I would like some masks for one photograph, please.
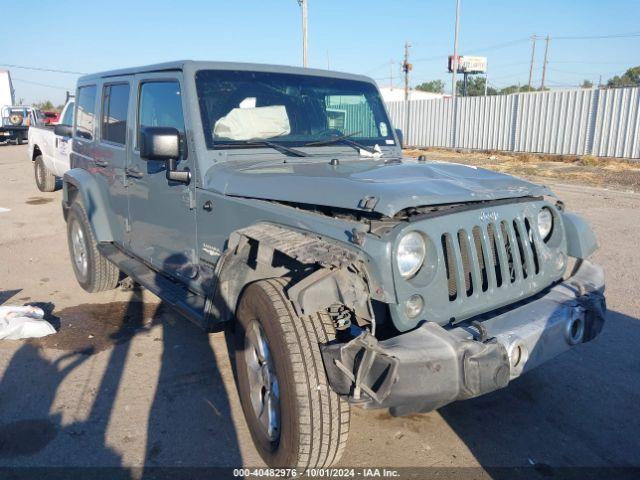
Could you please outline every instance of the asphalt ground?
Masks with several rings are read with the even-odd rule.
[[[65,224],[61,212],[61,191],[43,194],[36,189],[26,146],[0,146],[0,305],[40,304],[60,332],[40,341],[0,341],[0,467],[116,467],[137,477],[158,467],[231,467],[263,465],[253,446],[243,418],[234,383],[224,333],[205,334],[147,292],[114,291],[88,295],[76,283],[68,255]],[[585,216],[594,228],[602,246],[592,259],[605,267],[607,278],[608,319],[603,332],[595,341],[579,346],[511,383],[507,388],[473,400],[455,403],[431,413],[393,419],[387,412],[354,409],[348,447],[340,465],[351,467],[415,467],[426,476],[444,471],[450,477],[507,478],[514,472],[503,468],[522,467],[526,475],[553,476],[579,468],[640,467],[640,294],[640,194],[572,184],[556,184],[545,178],[569,209]]]

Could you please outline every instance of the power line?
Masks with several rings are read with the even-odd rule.
[[[88,73],[82,72],[72,71],[56,69],[36,67],[19,65],[11,64],[0,64],[0,66],[30,70],[39,71],[58,73],[77,75],[85,75]]]
[[[14,81],[30,84],[31,84],[43,87],[57,89],[68,91],[74,90],[74,88],[65,87],[36,82],[19,78],[12,78],[13,82]]]
[[[566,70],[553,68],[549,67],[548,69],[555,72],[560,73],[566,74],[581,75],[596,75],[596,73],[592,72],[584,72],[568,71]],[[609,73],[615,73],[615,71],[609,71]],[[598,76],[602,73],[598,72],[597,74]]]
[[[640,32],[633,32],[629,33],[613,34],[604,35],[582,36],[555,36],[551,38],[554,40],[581,40],[600,39],[621,38],[640,37]]]
[[[601,65],[599,64],[608,65],[627,65],[633,62],[624,61],[626,62],[607,62],[585,61],[576,61],[572,60],[568,61],[557,60],[555,61],[549,61],[550,64],[590,64],[597,65],[595,64]]]

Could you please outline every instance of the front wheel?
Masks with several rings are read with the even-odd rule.
[[[56,188],[56,178],[46,167],[42,155],[38,155],[34,162],[34,172],[36,184],[37,188],[42,192],[53,192]]]
[[[239,395],[246,420],[254,442],[262,458],[270,467],[297,468],[329,467],[339,460],[345,448],[349,429],[350,416],[349,405],[329,387],[319,347],[335,338],[335,331],[331,319],[325,314],[298,318],[284,292],[285,281],[281,279],[268,279],[250,284],[242,294],[236,314],[235,355]]]
[[[67,218],[67,227],[68,245],[73,268],[77,281],[83,289],[90,293],[108,290],[116,288],[120,275],[118,267],[102,255],[97,248],[97,244],[83,206],[75,201],[71,206]]]

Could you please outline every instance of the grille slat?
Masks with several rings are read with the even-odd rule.
[[[495,237],[495,244],[497,248],[501,275],[501,287],[504,288],[508,286],[511,282],[510,278],[511,278],[509,266],[509,261],[505,244],[505,239],[502,232],[502,228],[497,228],[495,225],[493,229]]]
[[[480,238],[483,252],[485,271],[488,278],[488,284],[489,288],[497,288],[496,270],[496,262],[494,258],[493,246],[488,231],[489,227],[488,224],[486,228],[479,228],[481,234]]]
[[[524,259],[525,270],[528,276],[534,275],[536,273],[533,258],[533,254],[530,242],[528,237],[527,230],[524,223],[522,219],[517,218],[513,221],[517,227],[517,229],[519,236],[520,244],[524,253],[525,261]]]
[[[470,266],[473,287],[471,293],[475,294],[481,291],[482,280],[480,268],[480,260],[478,256],[476,247],[474,239],[469,231],[465,230],[464,232],[466,241],[468,246],[468,250],[471,256],[470,261],[471,265]]]
[[[510,248],[511,258],[511,263],[510,268],[512,268],[514,273],[511,277],[514,283],[524,278],[522,264],[522,260],[520,255],[520,251],[516,237],[515,232],[513,228],[512,222],[503,221],[502,224],[506,230],[508,236]]]
[[[462,293],[467,291],[467,281],[464,274],[464,266],[461,252],[459,243],[456,235],[451,243],[453,247],[453,256],[455,271],[455,277],[457,286],[457,290],[458,294],[456,300],[460,302],[463,296]]]

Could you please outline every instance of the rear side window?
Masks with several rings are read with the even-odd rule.
[[[115,84],[105,86],[103,90],[101,138],[105,141],[122,145],[126,144],[126,135],[128,107],[130,88],[128,83],[124,84]]]
[[[171,127],[175,128],[184,136],[184,120],[182,106],[180,84],[176,81],[158,81],[145,83],[141,85],[140,92],[138,122],[138,133],[141,127]]]
[[[75,137],[91,140],[94,138],[95,116],[96,85],[91,86],[80,87],[78,91],[77,106],[76,120]]]
[[[72,125],[73,123],[73,115],[75,104],[75,102],[71,102],[68,106],[63,117],[60,122],[63,125]]]

